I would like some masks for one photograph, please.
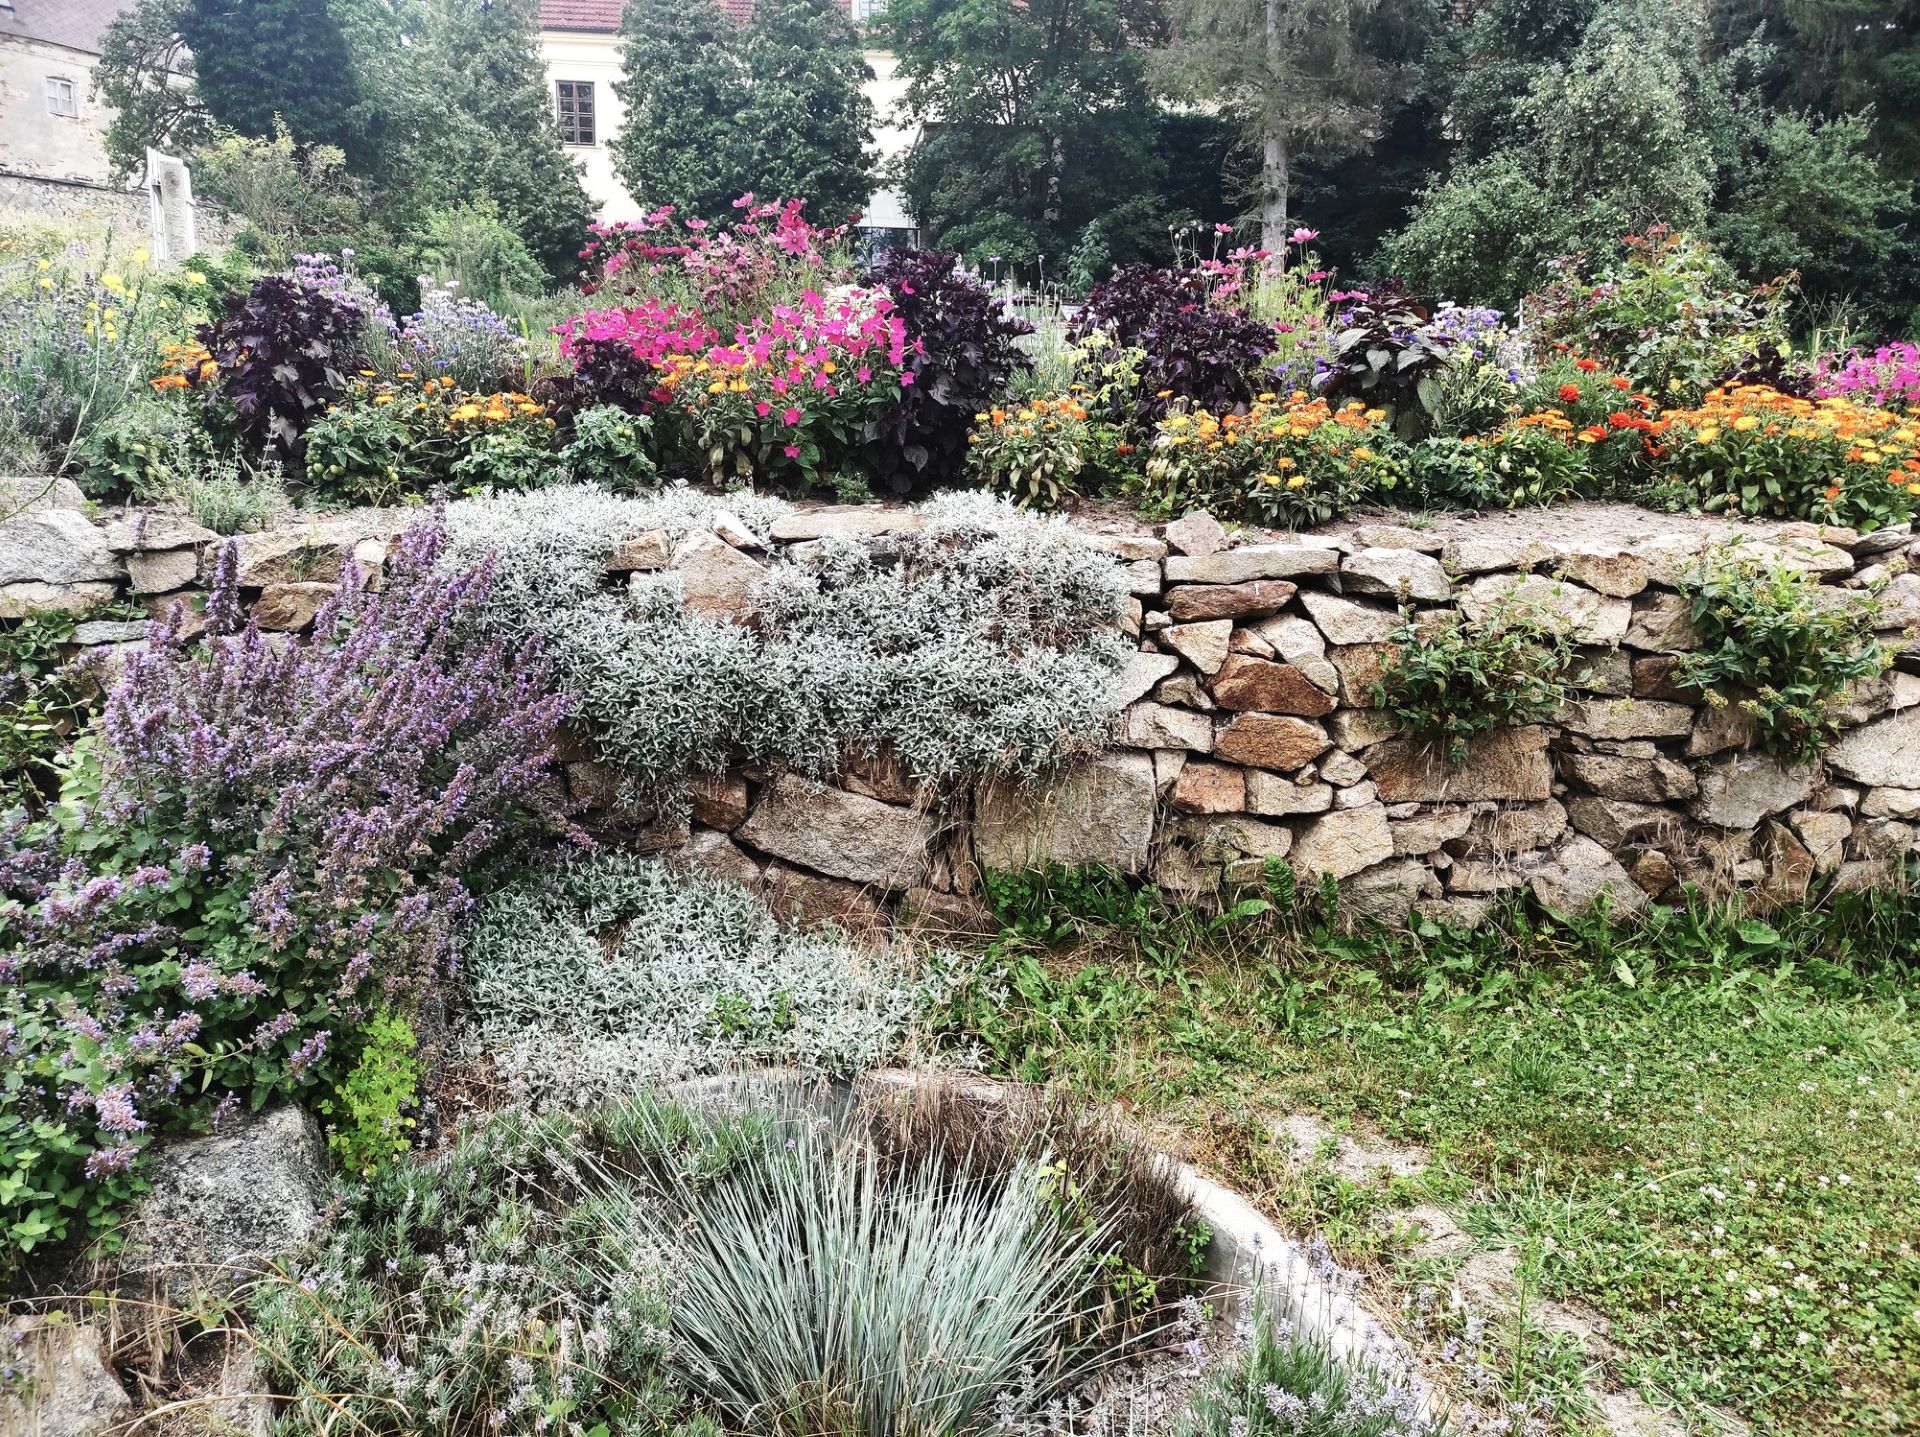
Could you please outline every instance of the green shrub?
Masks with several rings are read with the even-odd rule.
[[[58,759],[97,708],[97,687],[69,669],[62,648],[70,642],[79,616],[46,611],[0,628],[0,814],[20,803],[36,809],[58,791]]]
[[[421,1071],[413,1055],[417,1046],[416,1034],[405,1018],[391,1012],[377,1013],[362,1030],[362,1048],[358,1060],[333,1096],[315,1104],[322,1115],[336,1120],[329,1129],[328,1148],[344,1170],[366,1176],[378,1171],[411,1146],[408,1134],[415,1124],[405,1113],[415,1097]]]
[[[502,220],[497,203],[485,197],[475,203],[427,210],[418,239],[420,263],[438,280],[455,282],[463,295],[497,306],[513,295],[537,295],[546,288],[547,277],[521,237]]]
[[[1853,684],[1881,673],[1892,659],[1873,634],[1874,605],[1871,599],[1828,589],[1804,572],[1727,546],[1704,556],[1683,579],[1697,646],[1681,658],[1676,680],[1705,694],[1710,704],[1735,704],[1753,719],[1763,749],[1793,763],[1813,763],[1838,732],[1837,704]]]
[[[1574,658],[1574,645],[1565,622],[1539,607],[1508,597],[1477,617],[1460,616],[1455,622],[1422,627],[1407,613],[1390,638],[1396,652],[1370,694],[1373,703],[1387,712],[1401,730],[1444,750],[1450,762],[1465,759],[1475,739],[1505,727],[1542,721],[1554,714],[1571,696],[1566,676]]]
[[[573,437],[560,454],[557,462],[574,482],[598,485],[613,492],[631,492],[657,489],[662,481],[648,445],[652,420],[605,404],[585,410],[573,420]]]

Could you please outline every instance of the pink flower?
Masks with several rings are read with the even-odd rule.
[[[901,387],[906,387],[912,385],[915,381],[916,376],[913,371],[909,370],[903,372],[900,378]]]
[[[1216,223],[1214,230],[1216,234],[1224,235],[1232,233],[1233,229],[1233,225],[1229,223]]]
[[[1302,227],[1294,230],[1289,237],[1291,244],[1304,245],[1319,237],[1319,231],[1310,228]]]
[[[800,455],[800,450],[798,446],[793,444],[784,445],[783,454],[789,459],[798,459]]]
[[[769,402],[762,400],[755,403],[755,412],[760,417],[766,417],[771,411],[771,406]]]
[[[802,417],[802,411],[797,407],[788,407],[782,415],[783,423],[790,427],[798,425]]]
[[[750,191],[745,193],[731,203],[734,209],[744,209],[752,206],[755,198],[754,193]]]
[[[863,365],[856,370],[856,378],[857,382],[863,385],[869,382],[872,376],[872,372],[870,367]]]

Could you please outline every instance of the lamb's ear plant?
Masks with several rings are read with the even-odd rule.
[[[1878,605],[1873,596],[1828,588],[1804,571],[1729,545],[1706,553],[1681,580],[1697,645],[1681,657],[1675,677],[1679,685],[1702,692],[1712,705],[1734,704],[1753,720],[1760,747],[1792,764],[1813,763],[1839,731],[1839,702],[1852,685],[1884,672],[1892,656],[1873,634]]]
[[[1421,625],[1408,610],[1389,638],[1393,656],[1369,694],[1373,704],[1387,712],[1401,730],[1443,752],[1451,763],[1466,759],[1474,741],[1500,729],[1547,720],[1570,698],[1569,676],[1577,653],[1566,621],[1540,606],[1508,595],[1476,616],[1462,615],[1449,624]]]

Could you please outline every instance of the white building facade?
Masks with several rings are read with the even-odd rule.
[[[615,171],[610,144],[624,122],[626,113],[613,87],[622,76],[621,14],[625,0],[541,0],[539,41],[551,98],[567,153],[582,165],[584,187],[605,223],[636,219],[645,211],[644,197],[630,196]],[[865,88],[878,116],[874,137],[883,163],[908,150],[918,133],[901,117],[905,83],[896,77],[896,59],[885,51],[867,50],[864,57],[874,77]],[[914,231],[902,195],[884,189],[871,196],[861,226],[897,243]],[[741,22],[751,16],[751,0],[714,0],[719,7]],[[857,23],[863,24],[877,9],[877,0],[844,0]],[[741,188],[751,188],[754,177],[742,176]]]

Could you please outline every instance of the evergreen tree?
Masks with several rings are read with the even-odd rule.
[[[536,0],[428,0],[418,33],[411,36],[409,78],[422,121],[403,167],[409,177],[404,198],[420,211],[491,203],[553,280],[568,277],[578,269],[577,256],[594,213],[576,166],[563,149],[537,44]]]
[[[766,197],[804,198],[819,218],[841,218],[862,209],[873,186],[868,147],[874,116],[862,87],[868,75],[854,29],[831,0],[766,0],[746,27],[738,26],[710,0],[633,0],[625,14],[625,67],[617,90],[627,107],[626,122],[613,144],[616,168],[628,191],[644,205],[671,204],[682,212],[716,220],[730,214],[733,200],[748,189]]]
[[[1156,193],[1161,171],[1155,152],[1156,108],[1148,80],[1147,53],[1165,42],[1168,23],[1158,0],[1032,0],[1013,6],[1002,0],[891,0],[883,22],[908,87],[904,106],[922,136],[898,170],[912,211],[936,243],[983,259],[989,252],[1018,263],[1050,255],[1057,264],[1088,224],[1131,200]]]
[[[1386,98],[1410,78],[1363,51],[1357,37],[1378,0],[1177,0],[1177,41],[1166,51],[1165,70],[1191,97],[1218,105],[1241,125],[1244,143],[1257,157],[1257,177],[1252,196],[1264,247],[1279,253],[1288,241],[1294,158],[1304,147],[1324,158],[1338,158],[1367,148],[1378,132]]]

